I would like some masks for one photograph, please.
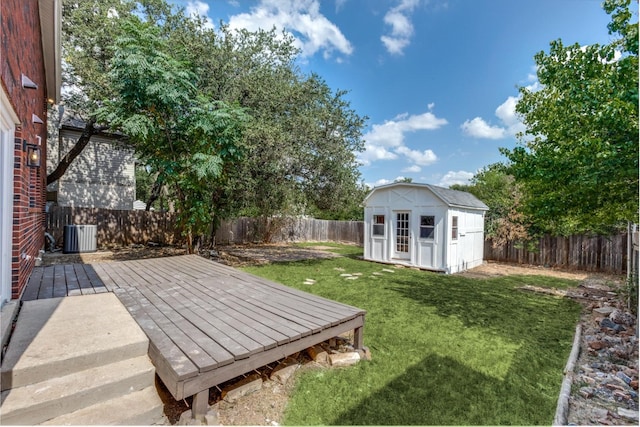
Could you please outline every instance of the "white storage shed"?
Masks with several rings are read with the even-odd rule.
[[[364,201],[364,259],[387,263],[400,264],[449,273],[457,273],[482,264],[484,245],[484,215],[489,209],[484,203],[468,192],[453,190],[428,184],[408,183],[400,182],[374,188]]]

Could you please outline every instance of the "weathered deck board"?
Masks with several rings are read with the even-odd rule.
[[[50,266],[34,270],[22,299],[50,298],[59,295],[75,295],[110,291],[116,294],[150,339],[149,355],[155,366],[158,374],[175,399],[196,395],[200,396],[211,387],[350,330],[362,331],[365,311],[278,284],[194,255],[185,256],[103,263],[87,265]]]

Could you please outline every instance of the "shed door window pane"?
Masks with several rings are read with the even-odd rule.
[[[435,221],[435,216],[420,216],[420,238],[429,239],[434,239]]]
[[[452,219],[452,238],[453,240],[457,240],[458,238],[458,216],[453,216]]]
[[[409,253],[409,213],[397,213],[397,224],[396,228],[397,232],[396,239],[396,252]]]
[[[385,216],[383,215],[374,215],[373,218],[373,224],[372,235],[377,236],[384,236],[384,232]]]

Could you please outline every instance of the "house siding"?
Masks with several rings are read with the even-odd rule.
[[[132,210],[135,199],[135,168],[134,151],[119,142],[117,138],[106,135],[94,135],[82,152],[71,164],[63,176],[55,183],[49,187],[49,191],[55,191],[57,204],[61,206],[101,208],[120,210]],[[49,149],[49,160],[46,167],[49,171],[53,170],[61,157],[67,153],[81,136],[81,130],[63,128],[60,132],[58,144],[53,144]]]
[[[1,0],[0,5],[0,26],[2,32],[0,74],[3,88],[20,122],[14,131],[13,198],[12,249],[11,254],[11,298],[19,298],[26,284],[40,250],[44,244],[45,218],[45,169],[28,167],[24,143],[39,145],[41,149],[41,163],[46,161],[47,120],[46,78],[44,65],[38,0]],[[26,89],[22,87],[22,73],[38,85],[37,89]],[[45,124],[32,123],[32,115],[38,116]]]

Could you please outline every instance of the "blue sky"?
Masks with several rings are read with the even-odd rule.
[[[536,86],[534,55],[541,50],[548,51],[549,42],[560,38],[566,44],[604,44],[611,40],[606,27],[610,19],[602,9],[600,0],[205,0],[173,0],[175,4],[208,18],[214,27],[222,20],[234,28],[269,29],[275,26],[292,34],[302,51],[299,61],[303,72],[317,72],[333,90],[348,90],[347,98],[358,115],[369,117],[364,132],[366,151],[360,154],[362,180],[370,186],[385,184],[401,177],[410,177],[416,182],[448,186],[454,183],[465,183],[482,167],[505,159],[499,154],[499,147],[513,148],[516,144],[515,133],[524,129],[514,111],[518,93],[517,86]]]

